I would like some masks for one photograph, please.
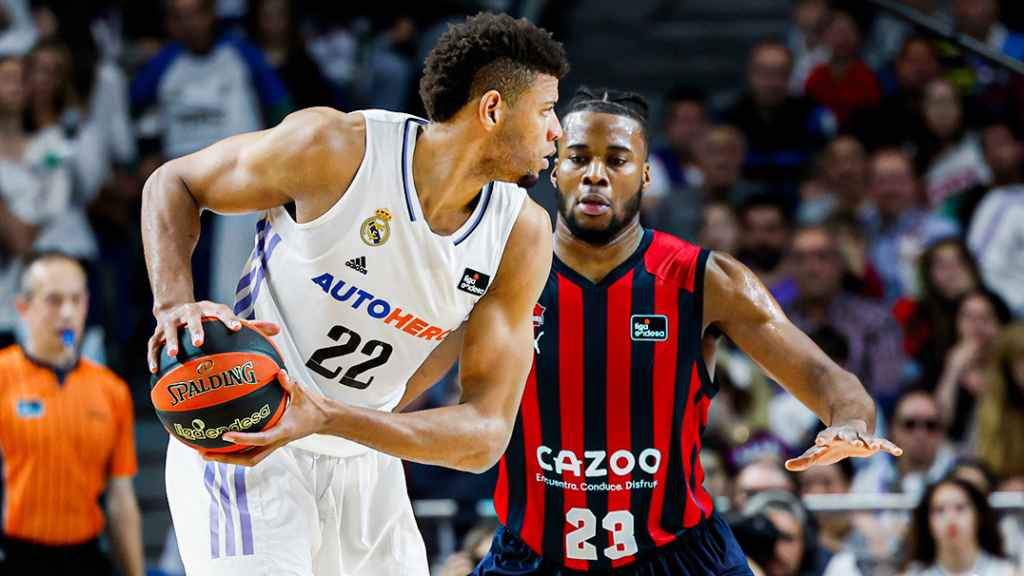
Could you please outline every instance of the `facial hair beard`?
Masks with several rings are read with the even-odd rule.
[[[559,213],[574,237],[588,244],[601,246],[609,243],[636,217],[640,209],[642,197],[642,186],[625,205],[621,214],[616,214],[613,209],[612,218],[607,227],[600,229],[589,228],[582,226],[576,217],[571,205],[567,206],[562,193],[556,189],[559,200]]]

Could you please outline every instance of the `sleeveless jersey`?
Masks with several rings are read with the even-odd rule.
[[[407,382],[431,351],[468,317],[476,302],[485,294],[498,269],[507,240],[527,194],[515,184],[492,182],[481,191],[473,213],[459,230],[447,237],[434,233],[423,216],[412,177],[412,160],[419,129],[428,122],[405,114],[371,110],[361,112],[366,122],[364,158],[345,194],[325,213],[311,222],[297,223],[283,206],[268,210],[258,223],[254,248],[236,290],[235,313],[244,318],[273,321],[282,329],[274,338],[292,378],[334,400],[386,412],[394,408],[403,396]],[[298,447],[336,457],[361,453],[367,448],[338,437],[316,434],[293,443]]]
[[[702,487],[703,473],[698,457],[711,399],[716,391],[701,354],[703,275],[708,252],[671,236],[648,230],[635,254],[595,285],[555,257],[550,276],[534,313],[535,357],[511,440],[500,464],[494,502],[500,521],[538,554],[575,571],[603,570],[626,565],[664,545],[712,515],[712,496]]]

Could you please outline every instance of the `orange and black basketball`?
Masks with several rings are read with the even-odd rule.
[[[159,370],[151,378],[151,399],[161,422],[171,436],[202,452],[221,453],[242,451],[247,448],[220,439],[228,431],[257,432],[270,428],[279,420],[287,405],[288,395],[277,379],[285,365],[275,345],[263,334],[243,323],[243,328],[234,333],[216,318],[207,318],[202,321],[205,337],[202,346],[194,346],[184,326],[178,330],[179,351],[176,357],[169,357],[162,348],[159,358]]]

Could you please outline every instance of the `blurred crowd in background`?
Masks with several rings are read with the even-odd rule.
[[[666,79],[663,94],[649,94],[661,115],[653,120],[652,185],[644,194],[643,223],[737,257],[758,274],[793,321],[831,356],[858,376],[880,406],[880,431],[906,451],[899,460],[883,455],[790,475],[780,462],[806,448],[822,424],[724,338],[719,345],[715,375],[720,385],[701,457],[706,482],[751,557],[770,575],[952,573],[963,558],[974,558],[984,574],[1009,574],[1024,567],[1024,514],[997,514],[987,503],[992,491],[1024,491],[1024,78],[862,2],[793,1],[788,34],[754,44],[735,92],[711,94],[696,77]],[[169,0],[165,2],[0,0],[0,344],[18,341],[20,331],[12,304],[21,257],[33,250],[56,248],[80,257],[89,268],[91,301],[84,353],[112,368],[132,385],[139,420],[152,420],[144,347],[152,328],[150,295],[139,230],[141,184],[158,165],[231,135],[273,125],[291,110],[320,104],[344,109],[381,108],[423,114],[416,87],[423,59],[450,21],[483,9],[521,14],[537,2],[445,0],[414,9],[401,2],[299,2],[287,0]],[[489,497],[495,478],[409,464],[408,483],[413,499],[454,499],[458,504],[454,522],[462,552],[436,561],[442,574],[462,574],[487,548],[495,523],[476,505]],[[1024,20],[1017,2],[995,0],[901,0],[904,4],[1010,58],[1024,59]],[[205,216],[193,266],[197,297],[230,302],[238,272],[251,248],[255,216]],[[801,495],[903,493],[921,501],[915,512],[810,513]],[[457,378],[451,376],[421,399],[420,406],[439,405],[459,397]],[[552,3],[541,3],[544,27],[565,30]],[[431,519],[422,525],[431,550],[439,546]]]

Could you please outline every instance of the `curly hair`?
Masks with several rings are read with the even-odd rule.
[[[606,113],[630,118],[638,122],[643,129],[645,140],[648,132],[647,124],[649,113],[649,105],[644,97],[636,93],[605,88],[592,89],[585,86],[578,89],[569,105],[566,115],[585,111]]]
[[[568,72],[569,66],[563,46],[548,32],[523,19],[515,19],[505,14],[480,13],[459,24],[451,25],[427,57],[424,72],[420,82],[420,96],[431,121],[444,122],[450,119],[473,97],[495,89],[512,105],[538,74],[545,74],[560,79]]]

